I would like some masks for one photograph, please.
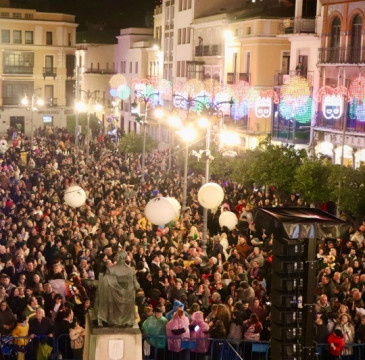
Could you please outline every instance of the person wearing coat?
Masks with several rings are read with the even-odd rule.
[[[183,350],[181,344],[181,340],[185,338],[186,339],[190,339],[189,323],[189,319],[185,314],[183,309],[179,308],[174,314],[172,318],[166,325],[166,334],[168,338],[168,350],[175,352],[179,352]]]
[[[195,311],[191,316],[190,332],[190,336],[192,340],[199,339],[197,342],[196,349],[192,349],[191,351],[201,354],[204,354],[208,352],[210,343],[209,340],[203,340],[209,338],[209,326],[204,320],[204,314],[200,311]],[[199,355],[196,357],[199,358]]]
[[[329,349],[330,355],[330,359],[333,360],[339,360],[343,349],[345,346],[345,339],[343,334],[341,330],[339,329],[335,329],[333,333],[330,334],[327,341],[330,346]]]
[[[173,317],[173,316],[175,313],[179,308],[183,310],[184,310],[184,304],[181,302],[177,300],[175,300],[173,304],[173,309],[167,313],[166,314],[166,318],[169,322]],[[185,314],[187,318],[188,316],[187,312],[186,311]]]
[[[143,323],[142,328],[142,332],[147,335],[152,336],[148,338],[148,343],[152,346],[158,349],[164,349],[166,346],[166,325],[168,321],[163,315],[163,311],[158,306],[154,310],[154,314],[146,319]],[[151,355],[153,352],[151,349]]]

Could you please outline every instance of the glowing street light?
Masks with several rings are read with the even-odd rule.
[[[221,146],[227,145],[234,146],[238,146],[241,142],[240,136],[236,132],[224,130],[222,130],[219,135]]]
[[[177,132],[186,143],[185,150],[184,172],[183,194],[183,205],[182,210],[184,211],[186,210],[187,194],[187,181],[188,165],[189,143],[193,141],[196,137],[196,132],[194,128],[192,127],[186,127],[181,129],[181,130]]]

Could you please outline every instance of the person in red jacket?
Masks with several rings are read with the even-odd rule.
[[[330,334],[327,341],[329,345],[330,359],[333,360],[339,360],[342,351],[345,346],[345,340],[342,332],[340,329],[336,329],[333,333]]]

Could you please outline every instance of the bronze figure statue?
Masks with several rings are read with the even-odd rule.
[[[107,269],[104,275],[99,277],[99,284],[94,306],[94,317],[97,321],[99,326],[103,326],[104,323],[111,326],[130,327],[134,325],[136,320],[135,299],[135,293],[140,287],[136,277],[135,271],[126,264],[127,253],[124,250],[116,255],[116,259],[117,263]]]

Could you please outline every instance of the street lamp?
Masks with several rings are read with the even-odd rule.
[[[158,91],[153,93],[147,94],[139,90],[135,90],[135,101],[131,105],[132,109],[132,115],[136,115],[136,121],[142,126],[143,136],[142,160],[141,169],[141,183],[144,184],[145,179],[144,174],[145,176],[145,170],[146,136],[146,130],[148,110],[148,106],[154,97],[160,95]],[[144,114],[138,113],[138,107],[137,102],[144,103]],[[142,116],[145,116],[143,121]]]
[[[41,88],[35,88],[30,101],[29,100],[27,96],[24,96],[21,100],[21,104],[24,106],[30,106],[31,116],[31,138],[30,142],[31,146],[31,152],[33,148],[33,125],[34,111],[38,111],[40,107],[44,106],[44,100],[40,97],[36,96],[36,92],[37,90],[41,90]]]
[[[92,107],[92,100],[93,98],[95,102],[94,104],[93,111],[94,113],[103,111],[103,106],[99,103],[98,102],[97,95],[101,91],[97,90],[92,91],[88,90],[86,91],[84,90],[80,90],[80,92],[85,93],[85,98],[87,99],[87,103],[85,103],[81,101],[76,103],[75,106],[77,112],[79,113],[86,112],[87,114],[87,135],[86,139],[87,151],[87,155],[89,155],[90,147],[90,115]]]
[[[187,197],[187,181],[188,165],[189,143],[191,143],[196,137],[196,132],[194,128],[192,127],[187,127],[183,128],[177,132],[186,143],[185,150],[184,171],[183,193],[183,204],[182,209],[183,213],[186,209]]]

